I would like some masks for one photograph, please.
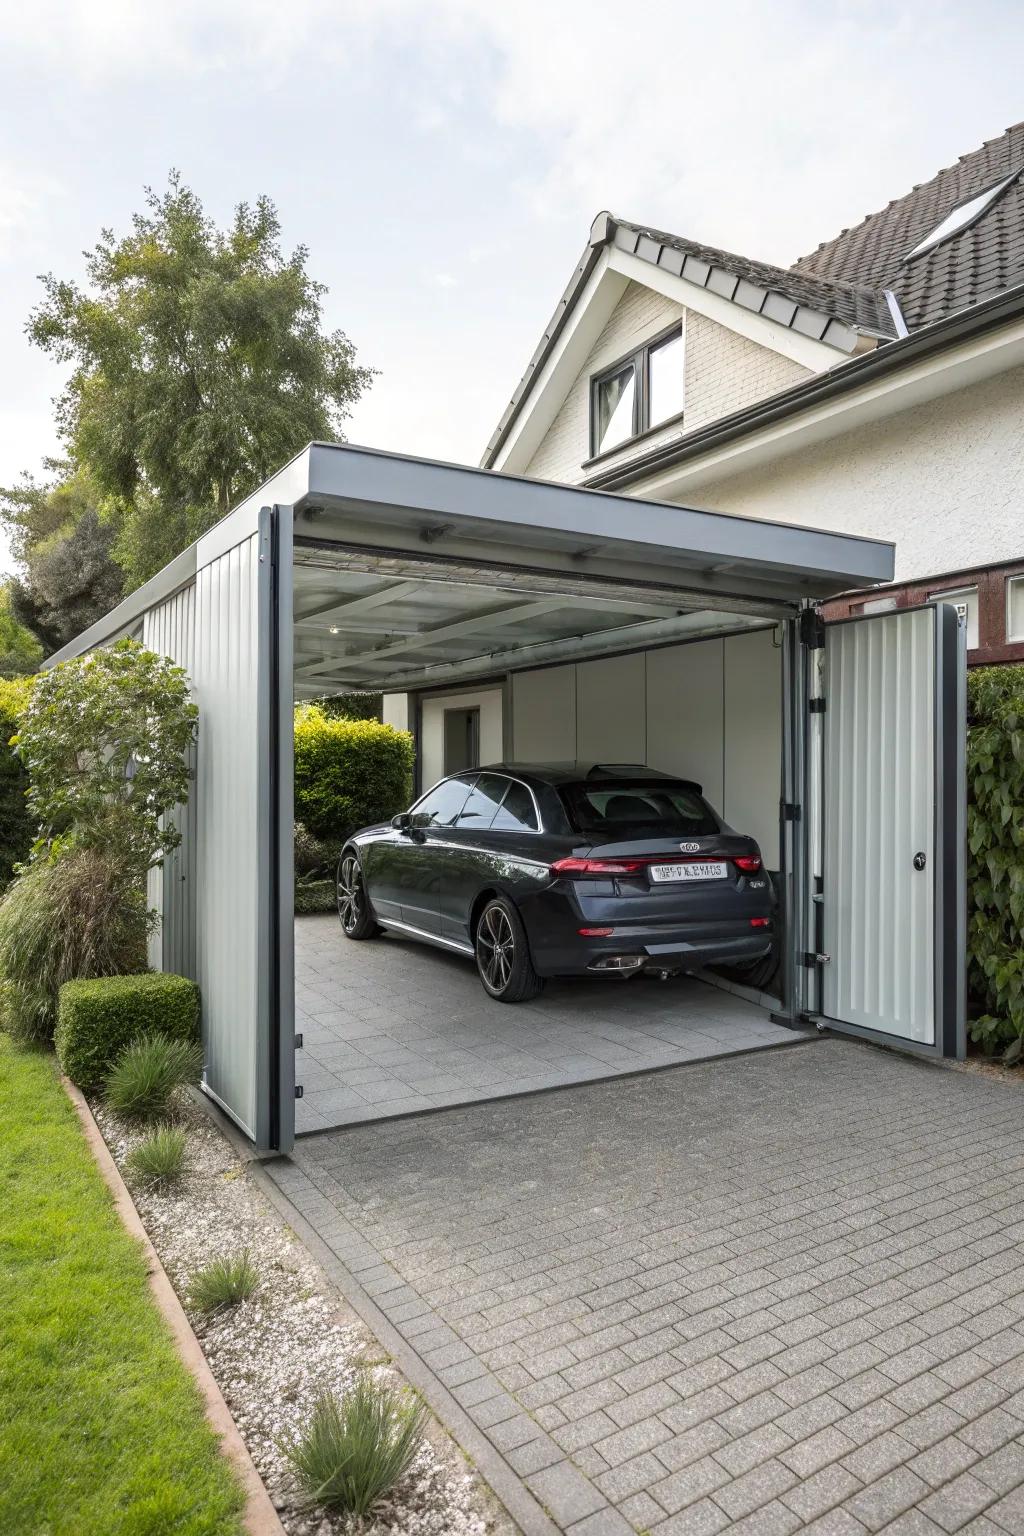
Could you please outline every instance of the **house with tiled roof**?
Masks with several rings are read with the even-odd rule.
[[[1024,124],[1018,124],[785,268],[603,212],[483,456],[483,465],[513,473],[897,541],[897,580],[890,588],[846,595],[830,612],[876,611],[944,595],[958,604],[967,621],[969,662],[1024,659]]]

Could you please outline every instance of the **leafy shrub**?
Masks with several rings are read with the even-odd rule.
[[[120,854],[143,871],[181,841],[173,817],[163,814],[186,800],[189,787],[188,749],[194,740],[197,717],[184,670],[126,637],[110,647],[66,661],[37,677],[20,723],[16,746],[31,780],[29,803],[47,841],[62,839]]]
[[[968,736],[967,759],[968,809],[968,982],[972,1037],[990,1052],[1008,1043],[1010,1060],[1020,1055],[1024,1038],[1024,665],[973,669],[968,674]]]
[[[308,1426],[284,1447],[300,1485],[311,1501],[333,1511],[364,1515],[401,1479],[408,1469],[422,1441],[426,1416],[425,1405],[409,1393],[377,1386],[364,1374],[343,1399],[328,1391],[317,1397]]]
[[[30,685],[28,680],[0,680],[0,891],[10,880],[15,865],[28,857],[34,838],[34,822],[26,798],[29,786],[28,775],[17,753],[10,743],[18,728],[21,714],[27,703]]]
[[[295,815],[313,837],[340,844],[354,829],[387,819],[409,803],[413,757],[412,736],[380,722],[328,719],[320,708],[306,705],[295,711]]]
[[[243,1249],[239,1254],[219,1257],[195,1275],[189,1285],[187,1294],[190,1305],[198,1312],[211,1313],[239,1304],[252,1296],[258,1287],[260,1276],[247,1249]]]
[[[300,822],[296,822],[294,832],[295,871],[299,878],[334,876],[343,844],[343,839],[317,838]]]
[[[127,1161],[129,1166],[136,1175],[154,1188],[162,1188],[176,1180],[182,1172],[186,1147],[185,1133],[180,1129],[169,1126],[160,1126],[130,1152]]]
[[[67,1076],[85,1092],[98,1092],[122,1051],[141,1034],[156,1035],[187,1045],[195,1045],[199,1036],[199,991],[193,981],[171,974],[146,973],[67,982],[61,989],[55,1043],[60,1064]]]
[[[186,1083],[198,1080],[203,1062],[201,1048],[195,1043],[158,1034],[139,1037],[121,1051],[105,1080],[106,1097],[111,1108],[126,1119],[148,1121],[167,1118],[175,1092]]]
[[[60,987],[72,979],[111,976],[146,966],[146,942],[152,921],[140,879],[122,860],[89,848],[74,848],[59,857],[40,858],[12,881],[0,901],[0,976],[3,980],[2,1021],[9,1033],[24,1041],[50,1042],[56,1022]]]

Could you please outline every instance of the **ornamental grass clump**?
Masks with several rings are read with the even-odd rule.
[[[378,1386],[364,1373],[345,1397],[324,1390],[315,1401],[310,1420],[301,1433],[282,1446],[300,1486],[310,1502],[340,1513],[364,1516],[405,1476],[422,1442],[428,1413],[423,1403],[406,1390]]]
[[[202,1067],[202,1050],[195,1043],[158,1035],[144,1035],[135,1040],[122,1051],[106,1079],[106,1099],[111,1109],[126,1119],[136,1121],[160,1121],[168,1117],[174,1095],[184,1085],[198,1080]]]
[[[211,1314],[239,1304],[253,1297],[259,1284],[259,1273],[246,1248],[236,1254],[221,1256],[195,1275],[189,1285],[187,1294],[190,1305],[198,1312]]]
[[[175,1182],[183,1171],[186,1146],[186,1137],[184,1131],[171,1126],[160,1126],[132,1150],[127,1159],[128,1166],[142,1181],[157,1190],[163,1189]]]

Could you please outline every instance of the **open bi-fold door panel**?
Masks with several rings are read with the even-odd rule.
[[[965,644],[954,608],[940,604],[850,620],[825,627],[822,741],[822,832],[818,971],[821,1015],[831,1026],[933,1055],[959,1057],[964,1053]]]

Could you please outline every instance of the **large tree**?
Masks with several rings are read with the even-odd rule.
[[[74,463],[87,466],[102,493],[125,509],[117,553],[132,585],[144,579],[187,541],[202,532],[310,440],[341,437],[341,424],[373,374],[355,363],[354,347],[342,332],[323,333],[320,314],[325,288],[306,273],[307,248],[283,255],[276,206],[267,198],[238,206],[228,229],[218,229],[195,194],[172,172],[166,192],[146,191],[146,211],[133,216],[131,232],[119,237],[107,229],[87,259],[88,289],[47,274],[43,279],[46,296],[27,325],[31,340],[59,360],[74,364],[70,380],[57,405],[59,427]]]
[[[0,490],[0,520],[10,529],[13,552],[21,567],[21,574],[9,579],[4,598],[13,624],[25,627],[47,653],[56,650],[109,611],[124,593],[124,572],[112,555],[121,520],[116,509],[102,509],[97,487],[86,471],[69,472],[69,466],[51,462],[49,468],[60,476],[54,483],[41,484],[28,477],[18,487]]]

